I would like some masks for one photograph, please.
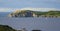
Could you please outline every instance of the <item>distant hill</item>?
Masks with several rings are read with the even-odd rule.
[[[41,15],[45,15],[50,16],[48,15],[56,16],[60,16],[60,11],[50,11],[46,12],[39,12],[36,14]]]
[[[60,16],[60,11],[56,11],[52,10],[51,12],[51,10],[47,12],[42,12],[38,11],[26,10],[16,10],[16,11],[11,13],[10,15],[13,16],[17,16],[18,18],[20,14],[21,17],[21,15],[25,17],[24,15],[28,14],[27,17],[31,11],[32,13],[33,18],[35,15],[37,17],[44,15],[45,16]],[[27,12],[29,13],[26,13]],[[30,14],[30,16],[31,16],[31,15]],[[33,15],[34,15],[34,16],[33,16]]]

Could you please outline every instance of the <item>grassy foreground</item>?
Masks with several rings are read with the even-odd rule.
[[[11,27],[7,25],[0,25],[0,31],[17,31]]]

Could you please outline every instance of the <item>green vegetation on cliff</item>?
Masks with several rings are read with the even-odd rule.
[[[60,16],[60,11],[49,11],[47,12],[38,12],[37,15],[48,15],[46,16],[50,15],[55,16]]]

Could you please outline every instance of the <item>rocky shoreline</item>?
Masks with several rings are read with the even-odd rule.
[[[60,11],[52,11],[44,12],[40,12],[28,10],[16,10],[16,11],[9,14],[8,16],[11,17],[50,17],[51,18],[56,17],[56,18],[60,17]]]

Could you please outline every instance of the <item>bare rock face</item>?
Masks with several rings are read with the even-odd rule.
[[[33,11],[27,10],[17,10],[9,14],[9,17],[33,17],[35,14],[34,15]]]

